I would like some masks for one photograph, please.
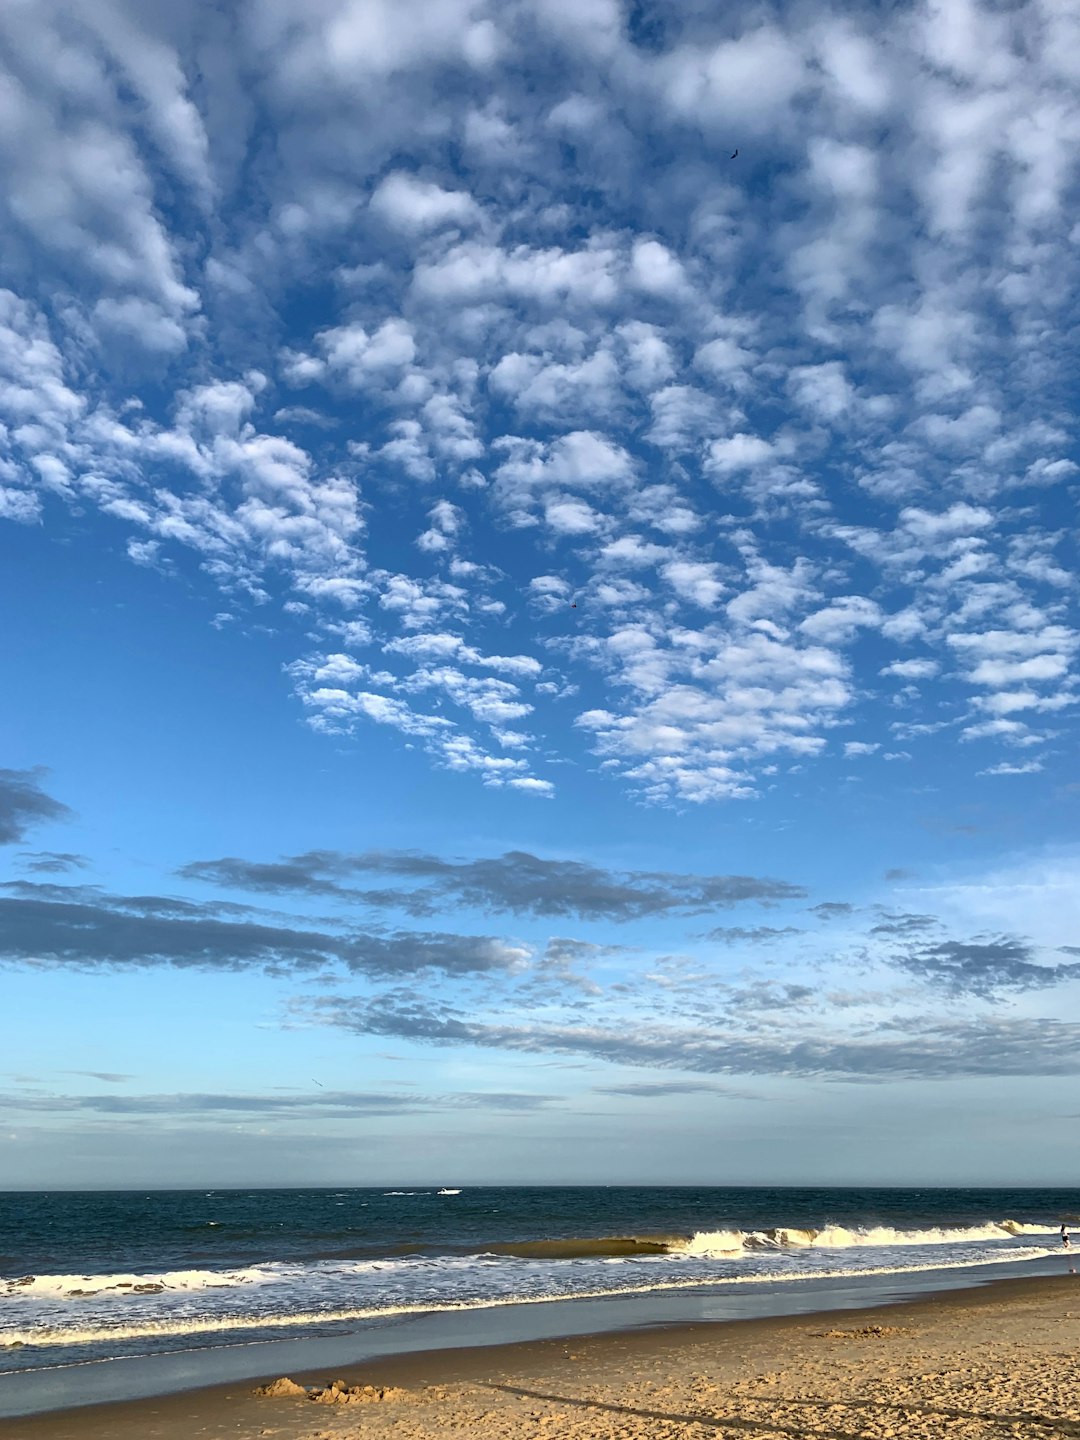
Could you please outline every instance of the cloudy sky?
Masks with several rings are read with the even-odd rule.
[[[0,959],[6,1021],[0,1079],[0,1185],[432,1182],[1073,1182],[1080,1068],[1080,850],[1076,814],[1076,387],[1080,12],[1073,0],[721,7],[696,0],[195,0],[10,0],[0,11],[0,640]]]

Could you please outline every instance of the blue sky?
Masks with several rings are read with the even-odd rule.
[[[0,634],[0,958],[8,1019],[0,1080],[0,1186],[455,1182],[1070,1182],[1080,1033],[1080,847],[1076,831],[1076,241],[1080,26],[1070,5],[768,6],[620,5],[611,0],[268,0],[229,7],[36,0],[0,14],[0,589],[7,621]]]

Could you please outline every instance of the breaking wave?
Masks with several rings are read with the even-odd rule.
[[[99,1344],[211,1334],[296,1329],[420,1314],[445,1313],[574,1300],[587,1300],[724,1286],[741,1286],[776,1282],[775,1272],[722,1276],[711,1280],[698,1276],[659,1279],[651,1283],[612,1284],[590,1288],[571,1287],[554,1290],[364,1306],[318,1309],[281,1313],[251,1312],[105,1321],[96,1325],[41,1325],[5,1332],[0,1347],[79,1347]],[[889,1276],[970,1268],[972,1264],[1012,1263],[1055,1253],[1042,1247],[1021,1250],[1011,1249],[973,1260],[929,1260],[905,1264],[848,1268],[817,1268],[785,1275],[787,1281],[843,1279],[855,1276]]]
[[[699,1289],[716,1295],[726,1287],[791,1284],[856,1276],[895,1276],[1023,1262],[1059,1253],[1055,1223],[1008,1220],[907,1229],[874,1224],[746,1229],[731,1227],[690,1231],[527,1239],[518,1241],[400,1244],[301,1259],[280,1258],[216,1269],[198,1266],[91,1273],[42,1273],[0,1278],[0,1371],[51,1364],[180,1348],[194,1336],[207,1345],[249,1342],[304,1330],[314,1332],[344,1325],[392,1323],[394,1317]]]
[[[728,1256],[744,1251],[796,1249],[846,1249],[856,1247],[922,1246],[973,1243],[1011,1239],[1026,1235],[1050,1235],[1053,1231],[1046,1224],[1033,1224],[1006,1219],[977,1226],[936,1227],[916,1230],[898,1230],[884,1225],[850,1229],[839,1226],[826,1226],[819,1229],[806,1229],[779,1227],[757,1231],[725,1231],[699,1232],[689,1237],[678,1247],[683,1253],[701,1256]]]
[[[273,1267],[268,1265],[227,1271],[193,1270],[140,1274],[68,1275],[64,1274],[32,1275],[0,1281],[0,1297],[10,1298],[87,1299],[108,1294],[116,1296],[143,1296],[173,1292],[194,1292],[229,1289],[267,1282],[273,1278]]]
[[[1054,1227],[1006,1219],[973,1226],[946,1226],[914,1230],[900,1230],[884,1225],[853,1229],[831,1224],[817,1229],[782,1227],[745,1231],[740,1229],[704,1231],[688,1234],[653,1234],[532,1240],[488,1245],[484,1253],[531,1259],[621,1258],[650,1255],[660,1255],[726,1259],[748,1252],[865,1247],[919,1246],[976,1243],[1052,1234]]]
[[[106,1296],[120,1299],[277,1285],[298,1272],[361,1275],[402,1270],[407,1264],[425,1269],[468,1266],[469,1262],[499,1259],[533,1261],[610,1261],[644,1259],[695,1260],[730,1260],[751,1256],[829,1250],[972,1245],[1054,1235],[1055,1227],[1006,1219],[978,1225],[901,1230],[883,1226],[849,1228],[833,1225],[815,1229],[777,1227],[759,1230],[716,1230],[691,1233],[557,1238],[486,1244],[477,1249],[446,1254],[417,1254],[418,1246],[404,1246],[380,1255],[367,1251],[364,1259],[338,1255],[336,1264],[296,1265],[278,1261],[225,1270],[194,1269],[145,1273],[47,1274],[0,1279],[0,1299],[83,1300]]]

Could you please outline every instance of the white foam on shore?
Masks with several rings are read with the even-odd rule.
[[[196,1292],[217,1289],[230,1289],[270,1282],[276,1278],[273,1264],[225,1271],[195,1270],[137,1273],[112,1273],[97,1275],[45,1274],[0,1282],[0,1297],[11,1300],[43,1298],[58,1299],[88,1299],[108,1293],[134,1296],[172,1291]]]
[[[299,1262],[274,1261],[224,1270],[195,1269],[138,1273],[126,1272],[95,1274],[41,1274],[0,1281],[0,1298],[16,1302],[39,1299],[83,1301],[107,1295],[120,1299],[142,1299],[153,1293],[197,1292],[274,1285],[307,1275],[314,1279],[331,1275],[363,1276],[373,1271],[458,1270],[496,1259],[489,1251],[476,1254],[372,1257],[364,1260]],[[770,1254],[819,1250],[968,1245],[1012,1241],[1022,1236],[1052,1236],[1055,1227],[1006,1219],[968,1227],[940,1227],[907,1231],[882,1226],[850,1229],[834,1225],[815,1230],[783,1227],[748,1231],[735,1229],[698,1232],[684,1239],[669,1238],[660,1253],[610,1256],[611,1263],[653,1261],[763,1258]],[[551,1260],[564,1266],[583,1256]],[[507,1263],[510,1257],[500,1256],[497,1263]]]
[[[0,1281],[0,1348],[8,1357],[5,1372],[37,1367],[44,1352],[59,1362],[174,1348],[185,1337],[204,1337],[207,1344],[243,1343],[301,1329],[390,1320],[394,1317],[692,1290],[719,1294],[726,1288],[767,1284],[784,1287],[810,1281],[968,1270],[979,1266],[1022,1262],[1061,1254],[1054,1226],[1005,1220],[975,1225],[900,1231],[886,1226],[707,1230],[686,1237],[652,1236],[646,1246],[605,1250],[605,1241],[589,1241],[582,1252],[555,1241],[553,1254],[417,1254],[274,1261],[222,1270],[195,1268],[137,1273],[47,1274]]]
[[[284,1330],[410,1315],[444,1313],[646,1294],[685,1289],[716,1289],[766,1283],[845,1279],[857,1277],[889,1276],[969,1269],[976,1265],[1014,1263],[1045,1257],[1058,1252],[1051,1249],[1031,1247],[955,1261],[935,1260],[917,1264],[831,1269],[816,1269],[782,1274],[762,1273],[710,1278],[698,1276],[639,1284],[544,1293],[318,1310],[271,1315],[263,1314],[205,1315],[93,1325],[32,1326],[5,1332],[0,1347],[73,1347],[144,1339],[259,1330]]]

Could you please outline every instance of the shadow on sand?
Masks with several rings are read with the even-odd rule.
[[[810,1399],[802,1400],[761,1395],[748,1398],[749,1405],[771,1401],[789,1407],[796,1406],[824,1411],[841,1407],[848,1412],[855,1429],[814,1429],[813,1440],[860,1440],[865,1435],[864,1424],[871,1416],[880,1420],[909,1416],[942,1420],[973,1420],[1001,1426],[1032,1426],[1060,1437],[1080,1437],[1080,1423],[1028,1413],[1018,1414],[985,1413],[955,1408],[904,1403],[900,1404],[852,1399],[842,1401]],[[789,1435],[804,1440],[808,1433],[801,1425],[780,1423],[776,1420],[746,1416],[717,1416],[704,1413],[675,1413],[571,1396],[552,1394],[510,1385],[490,1382],[484,1387],[524,1398],[636,1418],[752,1435]]]

